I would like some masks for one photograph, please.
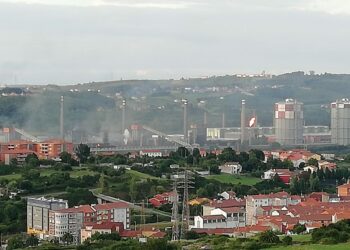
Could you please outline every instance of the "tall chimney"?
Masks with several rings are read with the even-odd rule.
[[[61,96],[60,103],[60,137],[63,141],[64,139],[64,98],[65,97]]]
[[[245,133],[246,133],[245,129],[246,125],[245,108],[245,100],[242,100],[241,105],[241,143],[243,143],[246,139]]]
[[[183,113],[184,117],[183,119],[184,125],[183,123],[184,128],[183,126],[184,132],[184,141],[187,142],[188,142],[188,123],[187,125],[188,121],[187,110],[188,100],[184,99],[183,101],[184,109],[184,115]]]
[[[125,98],[122,102],[122,129],[121,133],[123,134],[125,130],[125,113],[126,105],[126,101]]]
[[[222,128],[225,128],[226,124],[225,112],[222,112]]]

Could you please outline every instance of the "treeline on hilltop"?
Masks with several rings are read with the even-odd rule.
[[[65,87],[49,87],[44,91],[26,96],[0,96],[0,116],[3,126],[17,126],[33,132],[40,132],[55,135],[59,135],[59,110],[60,96],[65,95],[65,128],[67,132],[76,129],[85,129],[88,133],[98,134],[105,130],[116,133],[120,124],[121,111],[115,94],[119,93],[127,100],[128,106],[127,118],[129,123],[137,123],[147,125],[168,133],[181,132],[182,124],[178,121],[182,119],[182,107],[174,102],[175,99],[186,98],[190,100],[188,110],[191,123],[203,123],[203,109],[197,105],[201,101],[207,101],[205,109],[208,111],[209,127],[215,127],[220,125],[220,117],[223,110],[227,113],[226,118],[228,126],[239,126],[240,101],[245,98],[249,109],[254,109],[258,115],[258,121],[261,126],[272,126],[273,104],[287,98],[294,98],[304,103],[305,112],[304,116],[306,125],[330,125],[329,104],[337,99],[347,97],[345,93],[350,93],[350,76],[326,74],[320,75],[306,75],[301,71],[267,78],[241,78],[233,76],[212,77],[205,79],[194,79],[175,81],[151,81],[119,82],[104,84],[79,85],[75,87],[81,92],[72,92]],[[209,86],[224,87],[231,88],[230,92],[218,92],[194,93],[190,91],[185,91],[185,87],[204,89]],[[253,95],[245,95],[234,87],[246,89]],[[100,91],[86,91],[90,87]],[[218,98],[224,95],[224,99]]]

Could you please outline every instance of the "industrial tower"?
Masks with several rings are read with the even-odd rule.
[[[246,140],[246,115],[245,104],[245,100],[242,100],[241,103],[241,139],[240,137],[241,141],[241,144],[245,142]]]
[[[183,114],[184,116],[183,121],[184,139],[185,142],[188,143],[188,122],[187,109],[188,101],[187,99],[183,99],[182,101],[184,109],[184,114]]]
[[[121,133],[123,134],[125,130],[125,115],[126,105],[126,101],[127,100],[123,99],[121,109],[122,107],[122,129]]]
[[[61,96],[60,103],[60,137],[63,141],[64,139],[64,98],[65,97]]]

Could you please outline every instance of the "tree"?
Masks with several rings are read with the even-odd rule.
[[[67,245],[71,244],[71,242],[72,244],[74,239],[73,235],[68,232],[67,232],[62,236],[61,240]]]
[[[267,230],[269,231],[262,232],[259,236],[259,241],[263,243],[280,243],[280,240],[276,233],[271,230]]]
[[[212,165],[214,166],[210,166],[209,169],[210,174],[220,174],[221,172],[221,171],[217,165]]]
[[[18,235],[11,237],[8,241],[8,245],[6,249],[9,250],[17,249],[22,248],[24,247],[24,243],[22,237]]]
[[[307,164],[313,166],[318,167],[318,163],[317,159],[311,158],[310,158],[307,163],[309,163]]]
[[[185,147],[180,147],[177,149],[177,153],[180,157],[184,158],[187,158],[190,154],[189,150]]]
[[[293,230],[292,229],[293,233],[298,234],[300,234],[306,231],[306,229],[305,225],[298,224],[294,225]]]
[[[291,236],[285,236],[282,240],[283,245],[284,245],[288,246],[286,245],[292,245],[293,244],[293,240]]]
[[[320,191],[321,185],[320,186],[320,181],[317,175],[315,176],[312,174],[310,177],[310,181],[309,179],[310,185],[310,191],[314,192],[319,191]]]
[[[62,164],[63,163],[71,164],[72,160],[72,155],[69,153],[65,151],[64,151],[62,152],[61,152],[59,156],[61,160]]]
[[[226,147],[228,148],[224,148],[222,152],[218,157],[221,162],[228,162],[237,161],[238,159],[238,158],[235,151],[230,147]]]
[[[37,167],[39,164],[39,160],[37,155],[33,153],[28,155],[27,156],[25,159],[26,164],[30,166],[31,167]]]
[[[31,234],[26,240],[26,246],[35,247],[33,246],[38,246],[39,242],[39,240],[35,235]]]
[[[77,156],[79,159],[80,163],[85,163],[88,159],[90,156],[90,147],[88,145],[80,143],[76,149],[75,152]]]
[[[137,185],[135,177],[132,177],[132,178],[129,185],[129,195],[132,202],[134,202],[136,200],[138,192],[137,191]]]
[[[297,177],[293,177],[290,182],[290,192],[293,194],[300,194],[300,186],[299,181]]]

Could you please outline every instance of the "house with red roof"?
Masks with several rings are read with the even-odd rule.
[[[96,233],[105,234],[110,234],[114,232],[121,233],[124,231],[124,227],[123,223],[119,222],[103,222],[101,223],[96,223],[88,225],[86,225],[81,229],[80,234],[80,238],[81,236],[80,242],[82,243]]]
[[[262,179],[267,180],[269,180],[273,179],[276,174],[278,175],[281,180],[282,181],[286,184],[289,184],[292,177],[295,176],[295,172],[293,172],[288,169],[271,169],[266,171],[265,170],[263,177],[262,175]]]
[[[178,199],[177,195],[173,192],[164,192],[166,193],[158,194],[157,194],[153,197],[149,199],[149,202],[155,207],[159,207],[163,205],[173,203],[177,197],[177,199]]]

